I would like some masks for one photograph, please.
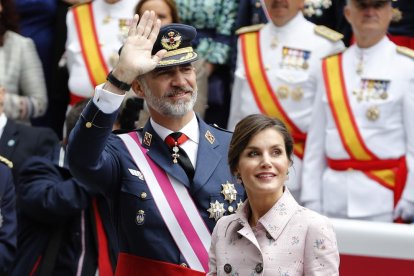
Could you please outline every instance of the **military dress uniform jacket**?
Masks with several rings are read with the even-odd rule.
[[[93,25],[96,31],[96,38],[98,41],[99,52],[107,72],[103,74],[104,78],[100,80],[97,84],[92,84],[87,64],[84,58],[89,52],[83,52],[82,43],[79,39],[78,29],[76,28],[74,10],[80,6],[75,6],[69,10],[66,16],[67,35],[66,50],[67,65],[69,73],[69,80],[68,82],[69,90],[75,97],[83,98],[87,98],[93,95],[95,85],[97,85],[106,81],[105,77],[118,61],[118,52],[123,43],[129,29],[128,25],[133,16],[133,11],[135,6],[138,1],[122,0],[114,4],[109,4],[102,0],[95,0],[89,3],[83,4],[89,6],[93,12]],[[90,41],[93,36],[90,32],[87,32]],[[92,67],[92,71],[98,71],[96,67]],[[91,58],[96,58],[95,55],[90,55]],[[81,20],[81,24],[87,24]]]
[[[53,150],[46,156],[42,157],[36,156],[28,159],[21,171],[21,178],[18,184],[19,226],[18,241],[19,245],[16,260],[11,271],[11,275],[42,275],[41,270],[44,274],[45,266],[52,266],[51,275],[72,275],[95,276],[98,266],[98,250],[95,218],[91,205],[93,194],[88,191],[85,186],[72,176],[69,170],[64,148],[61,144],[56,144]],[[111,267],[115,268],[117,248],[114,232],[109,217],[109,209],[104,200],[100,198],[97,203],[105,231],[108,236],[109,245],[107,249],[112,262]]]
[[[316,89],[317,81],[316,76],[320,66],[321,58],[344,49],[344,45],[340,40],[341,36],[333,31],[326,32],[336,41],[331,40],[324,36],[317,34],[315,30],[316,26],[304,18],[300,12],[283,27],[278,27],[269,21],[259,32],[261,59],[271,89],[290,119],[302,133],[307,133],[309,126]],[[262,113],[257,104],[247,77],[244,65],[240,38],[239,38],[237,66],[232,94],[228,129],[233,130],[236,124],[247,115],[258,113]],[[301,159],[294,157],[294,164],[290,171],[288,186],[296,198],[300,189]]]
[[[120,251],[137,256],[179,265],[187,264],[168,230],[155,203],[154,199],[140,170],[135,163],[122,140],[111,133],[112,125],[118,113],[105,114],[97,108],[94,102],[90,102],[83,112],[83,114],[72,132],[69,140],[68,155],[70,167],[73,174],[84,183],[88,183],[90,189],[101,192],[112,199],[114,208],[113,213],[119,244]],[[208,125],[198,117],[200,138],[198,144],[197,161],[194,178],[190,181],[179,164],[173,164],[171,154],[168,147],[157,134],[149,121],[143,129],[138,130],[139,135],[153,136],[151,141],[141,144],[149,151],[145,154],[171,176],[175,178],[186,187],[208,229],[211,233],[216,222],[214,217],[207,211],[213,203],[223,204],[224,216],[237,209],[237,203],[244,199],[244,193],[241,185],[235,185],[237,190],[237,199],[230,204],[221,193],[226,182],[235,183],[227,164],[227,153],[231,136],[229,132],[217,129]],[[207,135],[209,132],[214,138]]]
[[[396,159],[405,156],[408,170],[408,176],[402,197],[414,202],[414,95],[413,91],[414,83],[414,63],[413,58],[399,52],[395,44],[386,37],[370,48],[362,49],[354,45],[344,52],[342,56],[342,70],[348,102],[361,137],[368,149],[381,159]],[[392,221],[393,201],[393,192],[366,176],[363,172],[355,170],[340,171],[331,169],[327,166],[327,158],[336,160],[351,159],[344,147],[330,107],[328,103],[327,92],[320,72],[318,95],[315,101],[315,110],[309,130],[304,159],[302,201],[307,203],[318,202],[322,205],[323,212],[330,216],[354,218],[387,214]]]
[[[28,157],[46,155],[58,141],[57,136],[54,131],[48,128],[27,126],[10,119],[5,119],[4,114],[0,116],[0,129],[3,121],[6,121],[3,130],[3,132],[0,137],[0,155],[2,155],[13,162],[13,176],[16,184],[18,181],[19,173],[18,173],[21,167]]]
[[[3,275],[9,269],[16,254],[17,236],[17,221],[16,217],[15,194],[15,188],[13,183],[13,179],[11,171],[4,163],[0,162],[0,275]]]
[[[301,206],[297,203],[288,190],[286,189],[283,195],[273,207],[260,219],[255,227],[250,226],[248,220],[250,212],[248,199],[234,215],[224,217],[218,221],[213,233],[211,249],[209,253],[210,259],[209,265],[210,269],[209,275],[262,275],[266,276],[279,275],[299,276],[304,275],[339,275],[339,254],[335,234],[331,223],[327,218]]]

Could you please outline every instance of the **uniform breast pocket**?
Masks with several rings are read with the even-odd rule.
[[[392,123],[394,119],[400,118],[400,122],[402,119],[402,114],[401,112],[402,108],[398,108],[398,104],[391,99],[387,100],[382,100],[366,101],[361,103],[354,109],[354,113],[360,126],[366,128],[387,128],[389,123]]]
[[[119,206],[120,204],[121,215],[129,218],[128,221],[134,221],[137,225],[141,225],[146,222],[146,218],[154,216],[155,209],[154,211],[155,204],[151,193],[145,181],[137,179],[126,179],[128,180],[123,180],[120,195],[120,199]]]
[[[300,103],[304,103],[308,104],[306,100],[310,100],[313,99],[313,92],[312,86],[308,72],[296,70],[281,69],[283,70],[276,72],[276,82],[274,86],[274,90],[280,100],[289,99],[295,102]]]

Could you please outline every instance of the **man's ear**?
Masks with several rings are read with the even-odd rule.
[[[142,98],[144,97],[144,93],[142,85],[138,79],[135,79],[132,83],[132,89],[138,97]]]

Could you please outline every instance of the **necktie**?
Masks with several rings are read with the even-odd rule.
[[[194,175],[194,169],[192,164],[188,156],[184,150],[180,147],[179,146],[189,139],[188,138],[185,134],[184,134],[180,132],[176,132],[172,133],[166,137],[165,142],[170,148],[172,152],[173,162],[173,163],[177,163],[178,162],[183,168],[187,175],[190,180],[192,180]]]

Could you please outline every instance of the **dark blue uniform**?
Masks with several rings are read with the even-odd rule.
[[[96,240],[94,215],[91,206],[91,195],[83,185],[70,174],[66,158],[60,144],[57,144],[53,151],[44,157],[31,157],[22,167],[18,191],[19,217],[18,252],[10,275],[38,275],[45,267],[45,262],[49,265],[54,262],[54,268],[50,271],[55,275],[77,275],[77,271],[81,271],[81,275],[95,275],[97,267],[97,258],[98,254]],[[109,217],[109,209],[102,199],[99,203],[101,217]],[[111,228],[109,219],[105,219],[104,227],[111,241],[115,241]],[[116,245],[112,242],[110,252],[114,268],[117,253]],[[55,255],[49,252],[55,250]]]
[[[113,213],[119,243],[120,251],[147,258],[179,265],[186,262],[176,245],[161,216],[145,180],[133,175],[130,170],[140,171],[134,162],[122,140],[111,133],[112,125],[116,118],[117,112],[110,114],[105,114],[98,109],[94,103],[90,102],[84,111],[69,139],[68,158],[72,173],[79,179],[88,184],[92,190],[99,191],[112,199],[114,208]],[[152,135],[150,145],[142,144],[148,150],[147,155],[167,173],[177,179],[185,185],[205,223],[212,232],[216,220],[209,218],[210,203],[217,201],[223,203],[227,214],[229,205],[236,209],[239,201],[244,199],[244,194],[241,185],[234,184],[238,191],[237,200],[230,204],[224,198],[221,185],[227,182],[235,183],[227,165],[227,153],[231,137],[231,133],[209,126],[198,117],[200,136],[194,179],[190,182],[181,166],[172,164],[172,158],[168,147],[154,130],[149,122],[139,131],[140,135],[147,133]],[[144,220],[137,224],[137,214],[142,210],[145,214]],[[209,141],[206,136],[208,130],[214,137],[214,142]],[[141,196],[145,192],[145,197]]]
[[[18,183],[18,173],[23,163],[31,156],[39,156],[44,155],[49,152],[58,141],[57,135],[50,128],[34,127],[18,123],[8,118],[3,133],[0,138],[0,154],[13,162],[13,175],[15,183]]]
[[[0,156],[0,275],[6,272],[9,268],[14,258],[16,251],[16,238],[17,226],[15,202],[15,187],[14,187],[12,174],[10,169],[4,162],[11,164],[7,160]]]

